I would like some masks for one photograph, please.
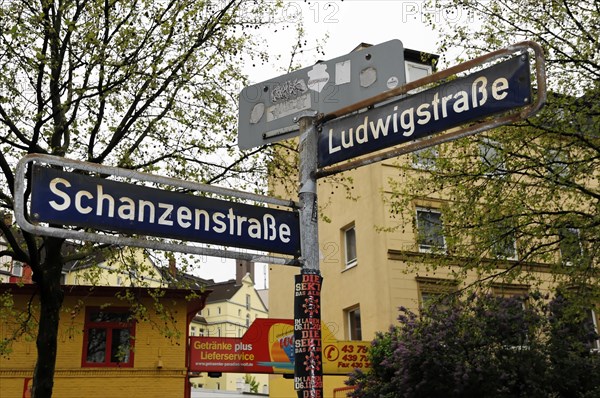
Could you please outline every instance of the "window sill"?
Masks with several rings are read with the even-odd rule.
[[[128,368],[130,369],[134,367],[132,363],[89,363],[85,362],[87,363],[82,363],[81,367],[84,368],[104,368],[113,369]]]
[[[356,262],[354,262],[350,264],[346,264],[346,266],[341,272],[343,273],[352,269],[356,267],[357,267],[358,263]]]
[[[422,246],[418,246],[418,251],[419,253],[428,254],[447,254],[447,250],[446,247],[423,246]]]
[[[423,171],[430,172],[435,171],[436,169],[435,165],[431,165],[419,163],[412,163],[412,165],[411,165],[413,170]]]

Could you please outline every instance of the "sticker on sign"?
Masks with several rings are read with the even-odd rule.
[[[405,83],[404,70],[404,51],[402,43],[397,39],[374,46],[366,46],[341,57],[326,61],[319,61],[315,65],[244,88],[240,93],[239,102],[238,144],[241,149],[248,149],[295,136],[298,132],[297,117],[306,112],[330,113]]]

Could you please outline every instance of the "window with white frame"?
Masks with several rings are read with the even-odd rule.
[[[356,237],[355,224],[343,229],[343,235],[345,262],[345,267],[347,268],[355,266],[357,263]]]
[[[598,305],[580,304],[576,302],[571,302],[568,299],[562,304],[567,306],[559,311],[557,319],[561,322],[565,320],[569,320],[569,325],[563,330],[570,334],[576,342],[580,343],[589,350],[596,353],[600,352],[600,313]],[[567,314],[564,313],[566,308],[570,312]]]
[[[583,250],[581,242],[579,229],[567,227],[559,229],[559,247],[562,264],[568,266],[572,266],[578,263],[582,259]]]
[[[360,308],[361,307],[357,306],[346,310],[346,314],[348,329],[347,327],[348,332],[348,336],[349,340],[362,340],[361,319]]]
[[[446,249],[443,231],[442,216],[439,210],[431,208],[418,207],[416,216],[417,238],[418,247],[420,252],[444,252]]]
[[[434,170],[436,165],[436,160],[439,156],[439,150],[433,147],[418,150],[412,153],[412,158],[413,166],[420,169],[427,170]]]
[[[482,164],[484,174],[488,176],[501,176],[506,174],[506,165],[504,157],[501,151],[501,145],[499,142],[484,138],[479,146],[480,157]]]
[[[595,333],[596,337],[600,336],[598,312],[594,309],[590,309],[588,312],[589,319],[589,323],[593,329]],[[597,337],[596,339],[590,341],[590,346],[591,350],[596,352],[600,351],[600,341]]]
[[[510,260],[517,260],[517,249],[515,231],[511,226],[505,223],[500,223],[496,228],[490,250],[492,255],[496,258]]]

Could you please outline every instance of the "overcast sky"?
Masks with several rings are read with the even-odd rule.
[[[348,53],[361,43],[378,44],[395,39],[401,40],[406,48],[430,52],[436,52],[436,40],[432,30],[425,25],[424,19],[428,14],[446,23],[452,23],[457,17],[450,19],[428,9],[419,1],[389,0],[385,1],[371,0],[347,0],[343,1],[284,1],[284,7],[279,11],[278,19],[295,23],[302,21],[308,40],[308,51],[314,45],[316,39],[320,40],[329,35],[324,47],[325,57],[306,51],[305,60],[309,66],[319,59],[331,59]],[[252,82],[259,82],[282,74],[282,68],[287,67],[288,57],[278,65],[274,64],[269,69],[261,65],[248,69],[248,74]],[[293,43],[295,29],[288,29],[283,31],[279,30],[277,40],[269,40],[270,52],[286,54]]]

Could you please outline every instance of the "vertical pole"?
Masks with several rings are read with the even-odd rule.
[[[317,163],[318,136],[313,117],[306,116],[299,119],[300,137],[299,197],[300,213],[301,259],[302,263],[301,274],[295,277],[294,312],[294,337],[295,341],[294,356],[295,367],[294,376],[294,386],[298,393],[298,398],[321,398],[323,394],[323,378],[322,361],[320,299],[322,277],[320,276],[319,264],[318,219],[316,174]]]

